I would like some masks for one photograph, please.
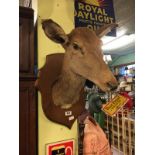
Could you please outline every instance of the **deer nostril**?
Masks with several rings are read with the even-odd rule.
[[[107,85],[110,89],[112,91],[117,89],[117,85],[112,85],[111,83],[107,83]]]

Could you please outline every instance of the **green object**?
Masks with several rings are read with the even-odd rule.
[[[99,122],[97,123],[99,123],[101,128],[103,129],[105,125],[105,113],[101,111],[99,114]]]
[[[88,93],[88,98],[89,108],[89,112],[92,114],[97,113],[101,111],[102,103],[100,96],[99,97],[98,93],[90,93],[89,95]]]
[[[118,56],[112,59],[114,60],[110,63],[109,62],[110,67],[117,66],[123,64],[132,63],[130,62],[135,62],[135,53],[133,52],[134,53],[125,54],[127,55]]]
[[[102,111],[101,111],[97,113],[94,113],[94,118],[98,123],[102,129],[104,129],[105,123],[105,113]],[[102,104],[105,104],[106,103],[106,99],[102,99]]]
[[[96,121],[97,123],[99,119],[99,117],[98,113],[94,113],[94,118]]]
[[[99,124],[102,129],[104,129],[105,123],[105,113],[101,110],[102,104],[105,104],[106,103],[106,99],[101,99],[101,98],[98,93],[91,93],[86,97],[88,97],[89,109],[90,113],[94,116],[94,118],[98,124]]]
[[[94,113],[94,118],[100,126],[103,130],[104,129],[105,123],[105,113],[101,111],[102,112],[96,113]]]

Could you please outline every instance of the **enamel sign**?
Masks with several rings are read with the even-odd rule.
[[[105,24],[115,23],[115,18],[113,4],[113,0],[99,0],[101,1],[95,0],[75,0],[75,27],[87,27],[94,30],[98,29],[100,27]],[[116,30],[112,30],[111,32],[106,35],[112,36],[116,36]]]
[[[49,144],[46,145],[46,155],[74,155],[74,140],[72,139],[70,140],[62,141]]]

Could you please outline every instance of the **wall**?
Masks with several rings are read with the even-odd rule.
[[[57,22],[63,27],[66,33],[69,33],[74,27],[74,5],[73,0],[38,0],[38,68],[40,68],[44,65],[45,61],[46,55],[53,53],[60,52],[64,52],[63,48],[59,45],[54,43],[47,38],[44,33],[41,27],[41,19],[51,18]],[[58,141],[63,140],[74,138],[77,140],[77,122],[74,123],[72,129],[70,130],[67,128],[61,125],[59,125],[48,120],[43,113],[41,105],[41,97],[39,92],[39,115],[38,113],[39,119],[38,117],[39,124],[38,128],[39,132],[39,155],[44,155],[45,153],[45,144]],[[77,151],[77,146],[76,149]]]
[[[135,53],[131,53],[129,54],[120,56],[114,57],[112,62],[108,64],[111,66],[115,66],[123,64],[132,63],[130,62],[135,62]]]

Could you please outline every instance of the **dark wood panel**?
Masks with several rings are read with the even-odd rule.
[[[35,80],[34,67],[34,62],[38,63],[36,59],[35,61],[33,60],[37,58],[35,57],[34,59],[35,52],[36,52],[34,48],[34,25],[33,20],[34,16],[33,14],[33,10],[30,8],[19,7],[19,81],[20,79],[19,88],[19,155],[38,155],[38,134],[37,130],[38,126],[37,121],[38,123],[37,114],[38,116],[37,103],[37,93],[34,85],[36,78]]]
[[[19,9],[19,13],[20,17],[22,17],[31,19],[35,18],[34,17],[33,11],[34,12],[32,8],[24,7],[20,6]]]
[[[33,18],[31,18],[30,17],[30,13],[32,17],[33,17],[33,11],[25,8],[21,8],[23,9],[20,9],[20,14],[21,12],[19,19],[19,69],[20,77],[30,77],[34,76],[34,27]],[[26,13],[24,17],[24,14],[22,12]],[[28,11],[25,11],[26,10]]]
[[[34,86],[34,81],[20,81],[20,85],[19,92],[20,90],[19,97],[19,151],[20,155],[37,155],[37,101],[37,94],[36,90]]]
[[[20,18],[19,36],[20,41],[19,46],[19,60],[20,72],[26,72],[28,73],[30,69],[31,62],[30,61],[30,31],[29,33],[30,29],[30,23],[29,19]]]

